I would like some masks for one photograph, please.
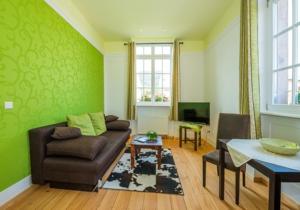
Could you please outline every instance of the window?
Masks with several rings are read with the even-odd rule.
[[[137,104],[144,104],[155,103],[170,104],[171,96],[171,72],[172,66],[172,44],[137,44],[136,49],[136,85],[137,89],[136,94]]]
[[[278,0],[273,2],[273,74],[273,104],[279,105],[283,105],[300,104],[300,0]]]

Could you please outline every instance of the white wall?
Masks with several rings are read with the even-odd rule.
[[[239,112],[239,19],[235,19],[219,36],[213,43],[211,43],[205,53],[205,67],[206,71],[205,80],[205,88],[206,98],[211,104],[211,124],[210,133],[207,139],[213,144],[215,144],[216,134],[217,129],[218,115],[220,112],[237,113]]]
[[[109,43],[107,48],[111,48],[111,52],[107,51],[104,57],[105,91],[105,113],[118,115],[122,119],[126,118],[127,89],[128,70],[127,69],[128,61],[126,47],[121,43]],[[180,74],[181,76],[181,101],[205,101],[205,88],[204,83],[205,79],[204,56],[203,50],[194,51],[194,49],[190,50],[183,47],[180,64],[181,70]],[[169,122],[169,136],[178,135],[177,127],[177,123]],[[148,114],[150,109],[155,113],[157,108],[144,108],[140,107],[139,111],[146,109]],[[132,128],[136,130],[135,122],[132,122]],[[163,113],[169,114],[168,109]]]
[[[113,114],[118,116],[122,119],[126,119],[126,107],[127,99],[128,71],[127,67],[128,63],[127,54],[126,52],[122,53],[118,53],[106,54],[104,57],[104,73],[105,89],[104,87],[105,93],[105,114]]]

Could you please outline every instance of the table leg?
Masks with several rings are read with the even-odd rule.
[[[194,132],[194,150],[197,151],[198,140],[198,136],[197,132]]]
[[[184,137],[185,145],[187,142],[187,130],[188,129],[184,128]]]
[[[220,152],[219,157],[220,158],[219,169],[219,198],[222,200],[224,200],[224,189],[225,173],[225,151],[222,147],[221,145],[219,152]]]
[[[273,175],[269,180],[269,205],[268,209],[271,210],[280,210],[281,200],[281,181],[279,176]]]
[[[157,157],[158,169],[161,169],[161,158],[162,148],[160,148],[162,147],[158,148],[157,153]]]
[[[199,146],[201,146],[201,132],[198,133]]]
[[[135,152],[136,154],[136,150],[134,146],[135,145],[131,145],[131,168],[134,168],[135,162],[135,154],[136,156]]]
[[[179,127],[179,146],[182,147],[182,127]]]

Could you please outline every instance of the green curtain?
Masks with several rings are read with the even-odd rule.
[[[261,138],[261,129],[260,106],[260,94],[259,71],[258,46],[258,5],[257,0],[241,0],[241,13],[240,36],[240,114],[249,114],[251,123],[251,138]]]
[[[172,81],[172,92],[171,107],[170,120],[178,121],[178,103],[180,96],[180,76],[179,78],[180,70],[180,45],[179,41],[175,41],[173,45],[173,62]]]
[[[128,88],[127,108],[127,119],[130,120],[135,120],[136,114],[135,116],[136,110],[136,95],[135,97],[136,91],[136,82],[135,63],[135,43],[133,42],[131,42],[129,43],[128,44]]]

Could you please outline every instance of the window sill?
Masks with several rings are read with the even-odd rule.
[[[271,116],[284,117],[289,118],[300,119],[300,115],[299,114],[295,114],[280,112],[268,111],[264,111],[260,113],[263,115],[267,115]]]
[[[137,102],[136,107],[171,107],[171,104],[169,103],[153,103],[149,102],[151,103],[138,103]]]

